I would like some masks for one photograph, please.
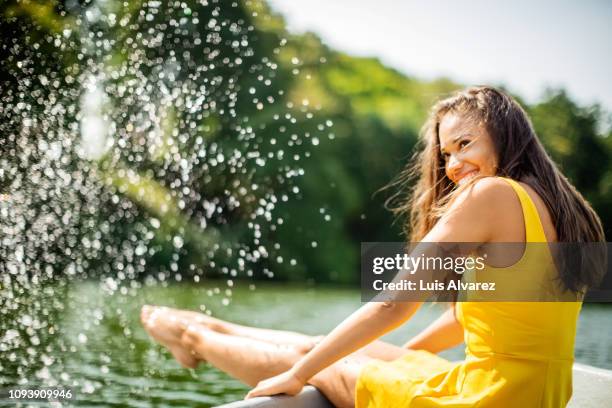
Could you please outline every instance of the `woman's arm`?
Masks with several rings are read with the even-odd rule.
[[[376,302],[365,305],[343,322],[328,336],[318,345],[317,353],[320,354],[320,359],[303,359],[294,366],[295,373],[304,383],[313,375],[320,371],[319,367],[326,367],[339,359],[337,356],[340,349],[343,357],[350,354],[403,324],[417,311],[422,302]],[[404,347],[414,349],[421,349],[436,353],[460,344],[463,340],[463,328],[456,319],[454,306],[442,314],[439,318],[419,334],[405,344]],[[300,373],[304,373],[301,378]]]
[[[313,349],[294,365],[289,371],[261,382],[247,394],[246,399],[261,396],[283,393],[296,396],[310,378],[339,359],[352,353],[389,331],[397,327],[415,313],[421,303],[414,302],[397,303],[393,302],[370,302],[359,309],[340,324]]]
[[[418,350],[424,350],[435,353],[454,347],[463,342],[464,333],[463,328],[456,318],[455,313],[455,304],[447,310],[436,320],[426,328],[403,345],[404,348]]]
[[[309,354],[311,358],[302,358],[293,368],[294,374],[304,383],[318,372],[341,358],[354,352],[392,330],[398,327],[407,320],[417,311],[421,304],[420,302],[370,302],[359,309],[338,326],[315,347]]]

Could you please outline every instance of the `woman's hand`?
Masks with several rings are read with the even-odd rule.
[[[245,398],[246,399],[262,396],[269,396],[277,394],[297,395],[303,388],[306,382],[299,379],[291,369],[279,375],[261,381],[249,392]]]

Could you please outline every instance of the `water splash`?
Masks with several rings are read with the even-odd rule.
[[[234,277],[273,276],[272,266],[285,260],[275,254],[282,244],[273,240],[274,231],[284,220],[274,214],[278,205],[301,193],[293,181],[304,174],[302,162],[310,156],[309,147],[317,145],[326,126],[317,122],[310,102],[295,103],[285,88],[302,63],[295,55],[284,65],[280,59],[287,40],[256,28],[257,4],[208,1],[134,3],[103,0],[82,2],[67,1],[38,8],[29,2],[12,2],[0,18],[2,35],[9,39],[1,47],[0,158],[0,251],[1,341],[0,383],[6,384],[39,382],[48,385],[69,381],[86,393],[97,390],[100,382],[74,379],[61,357],[67,353],[80,353],[88,347],[88,330],[105,319],[115,321],[124,340],[132,338],[133,328],[121,309],[107,310],[97,304],[83,309],[83,327],[75,339],[61,339],[62,313],[70,302],[82,301],[71,297],[71,285],[78,280],[91,279],[105,296],[135,297],[142,285],[153,286],[188,280],[199,282],[214,277],[226,279],[224,287],[211,288],[211,295],[220,296],[222,305],[230,305]]]

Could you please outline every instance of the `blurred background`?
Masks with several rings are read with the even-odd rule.
[[[181,370],[164,351],[150,343],[138,323],[138,309],[144,302],[195,309],[240,322],[319,334],[329,330],[359,304],[359,259],[360,241],[401,241],[402,220],[394,220],[383,204],[395,190],[380,192],[408,162],[431,103],[467,85],[485,82],[505,88],[522,102],[550,156],[602,217],[608,239],[612,233],[612,91],[605,75],[612,69],[608,47],[610,4],[594,1],[578,4],[475,3],[463,8],[452,2],[401,3],[217,1],[1,0],[0,9],[0,382],[3,386],[39,384],[73,386],[80,397],[74,404],[211,406],[243,397],[247,388],[212,369]],[[576,352],[577,361],[612,368],[612,331],[595,340],[588,329],[610,326],[608,305],[584,305]],[[433,304],[388,340],[400,343],[423,327],[442,309]],[[446,357],[461,358],[462,350],[451,350]]]

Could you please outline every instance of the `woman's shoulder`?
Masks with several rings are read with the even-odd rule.
[[[524,229],[523,210],[519,199],[511,183],[500,177],[480,177],[460,189],[445,215],[449,219],[462,219],[461,225],[474,231],[484,241],[503,241],[512,242],[524,240]]]
[[[512,184],[506,178],[495,176],[485,176],[477,179],[459,190],[456,198],[453,204],[458,205],[468,205],[477,209],[488,210],[498,211],[508,207],[516,208],[516,205],[510,204],[519,204],[518,208],[520,209],[520,202]]]

